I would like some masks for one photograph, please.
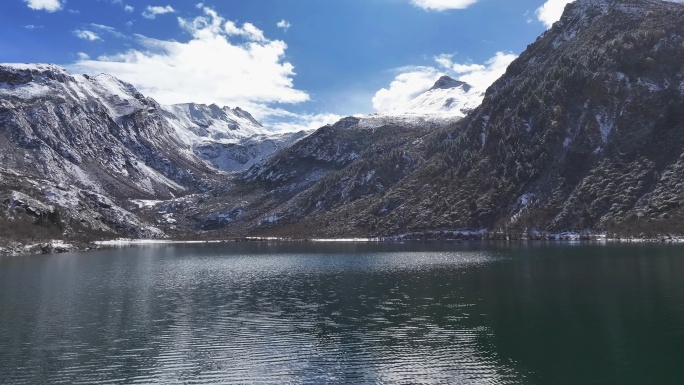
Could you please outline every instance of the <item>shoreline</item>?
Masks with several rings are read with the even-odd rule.
[[[0,246],[0,257],[5,257],[47,254],[55,254],[94,251],[114,248],[136,246],[150,246],[206,244],[223,244],[239,242],[276,242],[338,243],[426,243],[437,242],[454,243],[477,242],[523,242],[546,243],[629,244],[684,244],[684,236],[633,237],[615,238],[608,237],[604,234],[588,234],[570,233],[548,234],[541,236],[512,236],[501,233],[457,232],[457,236],[446,236],[438,237],[415,233],[386,237],[315,238],[273,237],[240,237],[221,239],[204,240],[144,239],[121,238],[88,242],[81,241],[77,242],[61,240],[54,240],[28,243],[14,242],[4,246]]]

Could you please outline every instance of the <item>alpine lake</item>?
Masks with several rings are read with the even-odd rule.
[[[237,242],[221,244],[134,246],[84,253],[0,258],[0,384],[502,384],[682,384],[684,380],[684,245],[514,242],[430,243],[322,243]]]

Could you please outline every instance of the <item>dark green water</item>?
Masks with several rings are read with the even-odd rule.
[[[0,384],[106,383],[111,384],[156,383],[163,384],[264,383],[609,384],[681,384],[684,379],[684,247],[655,245],[622,246],[494,244],[290,244],[237,243],[217,246],[136,247],[92,253],[12,258],[0,258]]]

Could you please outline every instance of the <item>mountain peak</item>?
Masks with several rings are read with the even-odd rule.
[[[454,79],[446,75],[442,75],[444,76],[440,77],[430,90],[443,89],[449,89],[461,87],[463,88],[465,92],[468,92],[472,87],[466,83]]]
[[[562,24],[570,22],[574,19],[578,18],[583,21],[585,27],[590,24],[596,17],[608,14],[611,10],[616,9],[628,14],[642,16],[648,8],[661,6],[674,1],[670,0],[577,0],[568,4],[560,20]]]
[[[5,83],[11,85],[25,84],[42,79],[52,79],[62,82],[66,81],[70,77],[66,70],[54,64],[35,64],[13,63],[0,63],[0,83]]]

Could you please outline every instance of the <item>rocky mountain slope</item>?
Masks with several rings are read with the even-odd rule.
[[[155,237],[164,235],[159,229],[140,220],[132,211],[131,200],[140,199],[164,200],[210,190],[225,183],[232,177],[222,171],[240,171],[268,158],[273,152],[303,137],[304,133],[272,135],[244,110],[191,104],[164,107],[137,92],[134,87],[108,75],[71,75],[61,68],[53,65],[0,64],[0,198],[5,209],[0,216],[0,237],[4,239],[33,237],[40,238],[45,231],[30,224],[40,223],[72,237],[77,233],[124,235],[139,237]]]
[[[438,116],[379,115],[345,119],[332,126],[323,127],[308,138],[309,132],[270,133],[244,110],[194,104],[163,106],[137,92],[134,87],[107,75],[70,75],[62,68],[52,65],[0,64],[0,150],[1,168],[0,193],[5,209],[0,216],[0,236],[4,240],[44,240],[50,237],[86,240],[95,237],[203,237],[205,230],[220,229],[227,223],[237,224],[230,234],[243,235],[270,223],[268,212],[331,173],[338,171],[357,161],[366,163],[396,147],[401,147],[433,130],[459,118]],[[246,174],[234,181],[235,173],[247,170]]]
[[[515,236],[570,231],[598,231],[628,235],[684,234],[684,4],[654,0],[578,0],[567,6],[562,19],[527,48],[486,92],[479,108],[469,104],[467,85],[445,77],[414,103],[416,108],[443,108],[446,94],[464,95],[451,113],[377,115],[347,118],[313,132],[271,136],[243,110],[189,104],[164,107],[137,93],[133,87],[106,76],[72,76],[54,66],[0,66],[0,202],[0,238],[17,237],[87,239],[125,235],[137,237],[216,238],[245,235],[307,237],[387,236],[410,237],[477,236],[497,232]],[[30,234],[17,235],[26,228],[32,229]]]
[[[509,67],[505,75],[488,89],[482,105],[448,129],[438,129],[418,141],[392,149],[393,155],[328,175],[272,211],[271,218],[277,218],[265,232],[260,228],[254,230],[264,234],[330,236],[434,235],[458,231],[469,234],[474,231],[547,232],[599,230],[634,235],[684,233],[683,191],[684,142],[684,4],[651,0],[578,0],[567,7],[561,20],[535,42]],[[396,164],[397,181],[378,189],[369,189],[350,200],[345,192],[362,184],[367,175],[387,175],[387,168]]]

